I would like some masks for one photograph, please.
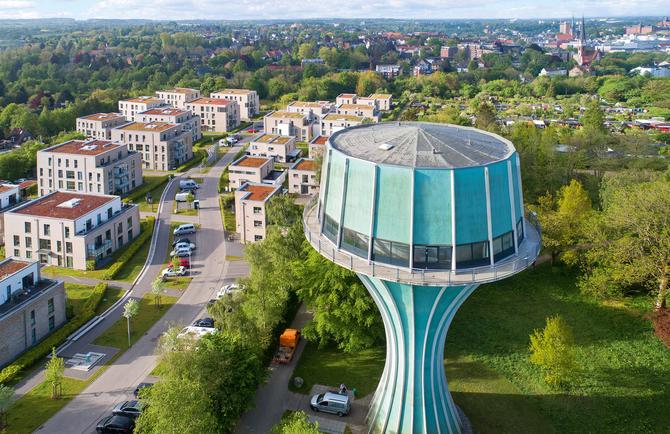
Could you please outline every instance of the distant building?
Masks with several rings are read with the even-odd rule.
[[[8,183],[0,183],[0,245],[4,245],[4,213],[12,209],[25,200],[21,191],[21,186],[19,185]]]
[[[192,114],[191,110],[169,107],[159,107],[136,114],[136,120],[143,123],[160,122],[180,125],[184,131],[190,132],[192,137],[193,144],[202,138],[200,117]]]
[[[186,108],[195,115],[199,116],[201,123],[201,129],[204,131],[223,132],[227,132],[237,128],[240,124],[240,111],[238,102],[222,98],[207,98],[201,97],[186,104]]]
[[[138,236],[140,231],[139,207],[135,205],[123,203],[119,196],[83,194],[57,191],[28,202],[5,213],[5,246],[7,255],[17,259],[31,261],[37,259],[42,264],[83,270],[87,268],[87,260],[100,260],[111,255]]]
[[[240,237],[241,243],[255,242],[263,240],[267,234],[266,204],[270,199],[281,191],[281,186],[272,186],[255,183],[246,183],[235,191],[235,204],[236,230]]]
[[[559,28],[559,32],[562,34],[568,35],[572,36],[573,32],[572,26],[570,22],[564,21],[560,23]]]
[[[649,76],[655,78],[665,78],[670,77],[670,63],[664,62],[658,65],[646,67],[641,66],[635,68],[630,71],[631,74],[636,74],[644,76]]]
[[[210,98],[220,99],[224,99],[237,102],[239,106],[240,119],[244,121],[249,121],[251,120],[260,113],[260,100],[258,94],[255,90],[243,89],[224,89],[210,94]]]
[[[148,123],[134,122],[112,130],[112,140],[126,145],[129,151],[137,151],[141,156],[144,168],[153,170],[166,171],[177,167],[189,160],[193,157],[192,136],[191,132],[185,131],[180,125],[161,122],[152,122]]]
[[[228,167],[229,175],[229,188],[237,189],[248,182],[260,184],[281,185],[287,176],[285,171],[274,170],[274,159],[266,157],[258,157],[244,156],[234,162]]]
[[[308,157],[311,159],[319,158],[323,156],[325,150],[325,146],[329,136],[319,135],[312,140],[309,144],[309,153]]]
[[[648,25],[643,26],[640,22],[639,24],[625,27],[625,35],[645,35],[649,34],[654,33],[655,29],[654,26]]]
[[[96,194],[125,194],[143,183],[141,155],[137,152],[129,151],[126,145],[112,142],[107,140],[72,140],[37,151],[38,192],[42,196],[57,190]]]
[[[386,79],[391,79],[397,77],[401,74],[401,69],[400,65],[390,64],[386,65],[376,65],[375,71],[381,75]]]
[[[378,109],[382,111],[387,111],[391,110],[392,106],[392,94],[375,93],[370,95],[369,98],[374,98],[377,102]]]
[[[40,275],[40,267],[38,261],[25,261],[9,258],[0,261],[0,322],[0,334],[2,338],[0,345],[0,367],[8,364],[21,354],[37,344],[66,322],[66,299],[63,281],[42,279]]]
[[[538,75],[538,77],[544,77],[542,76],[553,77],[562,77],[566,76],[568,71],[565,69],[561,68],[553,69],[543,68]]]
[[[251,141],[247,150],[248,154],[252,156],[273,158],[275,161],[284,163],[295,159],[299,153],[295,145],[297,139],[293,136],[289,136],[273,134],[265,134]]]
[[[319,122],[316,122],[307,115],[300,113],[295,113],[287,111],[275,111],[267,114],[264,118],[264,130],[267,134],[271,134],[289,136],[294,136],[297,141],[309,142],[313,138]]]
[[[86,138],[105,140],[111,140],[111,131],[112,129],[128,122],[128,121],[121,113],[99,113],[76,118],[76,130],[85,135]]]
[[[338,106],[342,104],[356,104],[357,100],[357,96],[356,94],[348,93],[344,93],[339,95],[336,97],[336,106]]]
[[[303,195],[314,195],[318,194],[319,188],[319,184],[317,178],[317,168],[315,160],[302,158],[289,167],[288,174],[289,193],[293,193]]]
[[[440,57],[444,59],[450,59],[454,58],[458,51],[458,48],[455,46],[442,46],[440,50]]]
[[[311,119],[319,121],[323,116],[332,111],[334,107],[332,103],[328,101],[317,101],[313,102],[299,101],[294,101],[287,105],[286,111],[293,113],[300,113],[307,116]]]
[[[329,136],[336,132],[345,128],[362,124],[365,118],[354,115],[331,113],[324,117],[321,122],[321,135],[325,136]]]
[[[135,121],[135,114],[157,107],[165,105],[164,101],[156,97],[150,96],[143,96],[139,97],[123,100],[118,101],[119,112],[129,121]]]
[[[379,122],[381,117],[378,110],[376,105],[372,106],[361,104],[341,104],[336,108],[336,113],[340,115],[352,115],[367,119],[373,122]]]
[[[307,64],[323,64],[325,63],[323,59],[319,58],[307,58],[301,60],[301,65],[303,66]]]
[[[201,95],[199,90],[195,89],[178,87],[173,89],[158,91],[156,93],[157,97],[161,100],[175,108],[184,109],[186,108],[186,104],[200,97]]]

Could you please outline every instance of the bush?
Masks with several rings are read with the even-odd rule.
[[[131,243],[107,270],[102,276],[102,280],[112,280],[123,266],[128,262],[139,249],[143,246],[145,242],[149,241],[153,233],[155,217],[148,217],[145,222],[141,224],[142,231],[138,237]]]
[[[96,262],[94,259],[90,259],[86,260],[86,269],[87,271],[91,271],[95,270]]]
[[[197,149],[194,153],[192,159],[186,162],[180,166],[175,170],[178,172],[182,172],[186,171],[195,166],[199,164],[205,159],[207,158],[207,151],[203,149]]]
[[[25,352],[12,363],[0,371],[0,384],[6,384],[16,379],[19,373],[24,370],[29,368],[42,359],[51,352],[53,347],[57,347],[70,335],[92,318],[107,288],[107,284],[103,283],[99,283],[94,288],[90,296],[84,305],[80,313],[53,333],[48,336],[35,346]]]
[[[545,382],[550,386],[556,388],[566,386],[571,376],[573,375],[577,368],[571,330],[565,321],[560,315],[547,318],[544,330],[535,330],[530,337],[530,349],[531,353],[530,358],[531,363],[540,366],[543,371]]]

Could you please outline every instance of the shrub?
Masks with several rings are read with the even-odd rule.
[[[86,260],[86,269],[87,271],[91,271],[95,270],[96,262],[94,259],[90,259]]]
[[[186,171],[195,166],[201,163],[207,156],[207,151],[203,149],[197,149],[194,153],[192,159],[186,162],[180,166],[175,170],[178,172],[182,172]]]
[[[142,231],[138,237],[131,243],[107,270],[102,276],[102,280],[112,280],[120,270],[147,241],[149,241],[153,233],[155,217],[148,217],[145,222],[141,225]]]
[[[545,381],[551,387],[558,388],[566,386],[569,380],[577,369],[572,334],[568,325],[561,316],[557,316],[546,318],[546,327],[542,330],[535,330],[530,337],[530,361],[542,368]]]

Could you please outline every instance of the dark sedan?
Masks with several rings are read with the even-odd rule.
[[[126,401],[119,404],[114,408],[112,414],[124,416],[135,419],[140,415],[143,410],[145,406],[142,402],[135,400]]]
[[[97,424],[96,431],[99,433],[132,433],[134,429],[135,423],[133,419],[125,416],[117,415],[113,415],[107,417],[103,419]]]

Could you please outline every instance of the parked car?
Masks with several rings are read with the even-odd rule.
[[[200,188],[199,184],[198,184],[192,179],[184,179],[186,180],[181,180],[179,181],[179,185],[180,189],[185,190],[196,190]]]
[[[246,132],[249,133],[258,133],[259,131],[259,130],[252,127],[252,128],[247,129]]]
[[[142,402],[137,400],[133,400],[129,401],[126,401],[118,404],[112,411],[113,415],[125,416],[130,418],[135,419],[141,414],[146,405]]]
[[[196,246],[194,243],[185,242],[181,242],[174,245],[173,244],[173,248],[179,250],[177,249],[187,248],[193,250],[197,247]]]
[[[189,326],[182,329],[178,336],[180,337],[191,336],[196,337],[194,338],[199,338],[205,335],[210,334],[216,333],[216,329],[208,327]]]
[[[174,246],[180,243],[192,243],[190,239],[188,238],[178,238],[173,241],[172,247],[176,247]]]
[[[182,257],[177,259],[179,259],[179,265],[188,269],[192,268],[191,267],[189,257]]]
[[[178,236],[190,234],[195,233],[196,231],[195,225],[191,224],[183,224],[174,229],[173,234],[174,236]]]
[[[194,321],[193,326],[198,327],[210,328],[214,328],[214,321],[212,318],[206,317]]]
[[[134,429],[135,423],[133,419],[129,417],[120,415],[113,415],[107,417],[103,419],[97,424],[96,431],[99,433],[132,433]]]
[[[335,414],[339,416],[343,416],[349,414],[351,406],[348,394],[347,395],[331,392],[327,392],[325,393],[313,395],[310,402],[310,407],[313,411],[318,412],[320,411]]]
[[[172,257],[176,256],[181,258],[182,257],[190,257],[192,254],[192,250],[189,248],[176,248],[170,252],[170,257]]]
[[[139,384],[138,385],[134,391],[133,394],[135,398],[139,398],[140,391],[146,388],[154,386],[153,385],[153,383],[143,382]]]
[[[179,266],[176,270],[173,267],[169,267],[163,270],[161,274],[163,278],[172,277],[184,276],[186,273],[186,268],[183,266]]]
[[[217,293],[216,298],[219,299],[227,295],[232,295],[236,293],[242,292],[242,288],[238,285],[233,283],[234,284],[229,284],[222,286],[220,290]]]

